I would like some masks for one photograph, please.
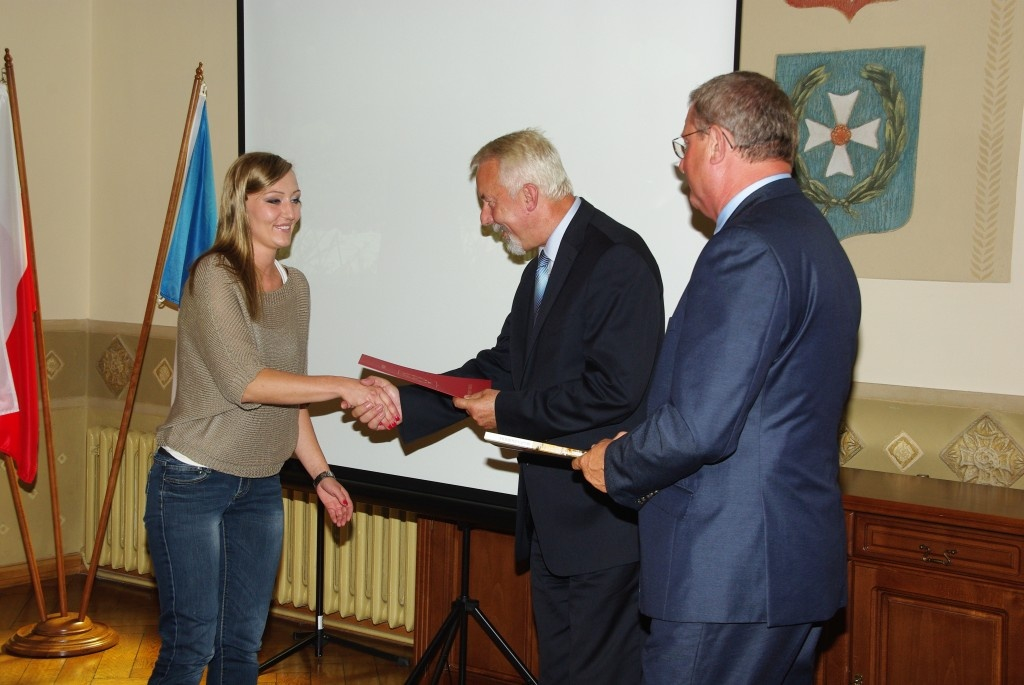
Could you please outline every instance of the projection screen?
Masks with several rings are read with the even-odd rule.
[[[523,268],[479,222],[479,208],[468,172],[468,161],[485,141],[528,126],[542,129],[558,148],[577,193],[644,236],[662,267],[667,311],[673,310],[705,239],[689,209],[670,142],[682,129],[689,91],[708,77],[733,69],[736,22],[735,3],[691,0],[522,0],[513,4],[473,0],[355,2],[331,0],[245,0],[240,4],[244,149],[275,151],[294,163],[303,199],[302,226],[283,261],[304,271],[313,289],[309,372],[360,376],[360,354],[436,373],[454,368],[496,341]],[[333,406],[314,407],[316,432],[331,464],[504,494],[516,492],[515,456],[488,443],[469,423],[412,450],[402,444],[395,433],[369,436]]]

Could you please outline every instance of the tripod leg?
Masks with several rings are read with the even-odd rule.
[[[538,685],[537,681],[508,644],[488,620],[478,606],[473,606],[471,612],[490,639],[522,677],[524,682],[530,685]]]
[[[439,667],[443,664],[450,651],[454,636],[460,625],[460,619],[463,612],[457,600],[441,627],[435,635],[405,682],[407,685],[411,685],[419,682],[433,658],[440,653]]]
[[[406,681],[405,685],[418,683],[432,659],[443,648],[444,658],[439,659],[431,685],[437,685],[447,657],[453,645],[456,633],[461,631],[459,662],[459,683],[463,685],[466,681],[468,642],[468,617],[471,613],[476,619],[487,635],[516,670],[527,685],[539,685],[537,681],[512,649],[479,609],[479,602],[469,597],[470,524],[458,524],[463,533],[463,541],[461,553],[461,595],[453,603],[451,611]]]
[[[316,638],[316,633],[309,633],[300,640],[276,655],[259,664],[258,669],[261,672],[273,666],[287,657],[311,644],[313,644]]]
[[[445,668],[454,640],[456,633],[465,636],[465,612],[460,610],[459,617],[454,625],[454,629],[450,632],[440,653],[442,656],[437,661],[431,681],[431,685],[438,685]],[[465,681],[464,669],[460,673],[459,685],[464,685]]]

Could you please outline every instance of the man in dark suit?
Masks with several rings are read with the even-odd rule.
[[[716,231],[703,250],[668,327],[651,388],[648,420],[617,440],[600,442],[574,463],[594,486],[639,511],[641,546],[641,610],[653,620],[643,656],[644,684],[761,685],[811,683],[820,624],[846,602],[845,532],[838,478],[838,431],[851,382],[860,316],[859,288],[849,260],[819,210],[804,197],[790,173],[798,139],[792,104],[772,80],[747,71],[714,78],[694,91],[681,136],[673,141],[694,207],[716,221]]]
[[[540,248],[542,253],[527,265],[496,343],[449,374],[491,379],[493,388],[466,398],[450,398],[416,386],[401,387],[402,441],[414,441],[470,416],[481,429],[580,449],[635,426],[646,416],[645,398],[664,327],[663,294],[659,268],[642,238],[574,194],[556,149],[537,131],[524,129],[489,142],[470,162],[481,206],[481,223],[502,232],[508,251],[519,255]],[[619,505],[586,484],[565,459],[521,455],[516,534],[517,558],[529,562],[542,682],[631,685],[640,681],[641,618],[637,604],[638,548],[635,511]],[[537,284],[538,262],[548,262],[547,287]]]

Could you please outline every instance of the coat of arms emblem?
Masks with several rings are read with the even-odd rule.
[[[908,222],[913,205],[924,51],[923,47],[877,49],[778,56],[775,79],[793,100],[800,129],[800,141],[793,171],[805,194],[822,209],[840,240],[858,234],[888,232],[899,228]]]

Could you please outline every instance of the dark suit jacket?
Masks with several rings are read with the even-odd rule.
[[[845,531],[838,479],[838,429],[850,387],[860,315],[859,287],[848,258],[818,209],[804,197],[792,178],[769,183],[746,199],[703,250],[669,325],[651,389],[649,419],[627,437],[610,445],[606,455],[606,483],[617,501],[640,508],[642,612],[658,619],[693,622],[762,622],[775,626],[828,620],[846,601]]]
[[[646,393],[664,328],[663,283],[655,260],[641,237],[583,201],[563,236],[535,324],[531,322],[536,258],[527,265],[496,344],[449,374],[488,378],[499,392],[496,402],[496,432],[578,448],[589,448],[594,442],[635,426],[646,416]],[[544,558],[551,571],[559,575],[573,575],[638,561],[638,547],[635,510],[620,506],[584,482],[565,459],[527,455],[520,457],[516,550],[519,560],[528,559],[531,535],[538,530]],[[399,433],[404,442],[415,440],[466,418],[465,412],[454,408],[450,398],[417,386],[401,387],[403,418]]]

